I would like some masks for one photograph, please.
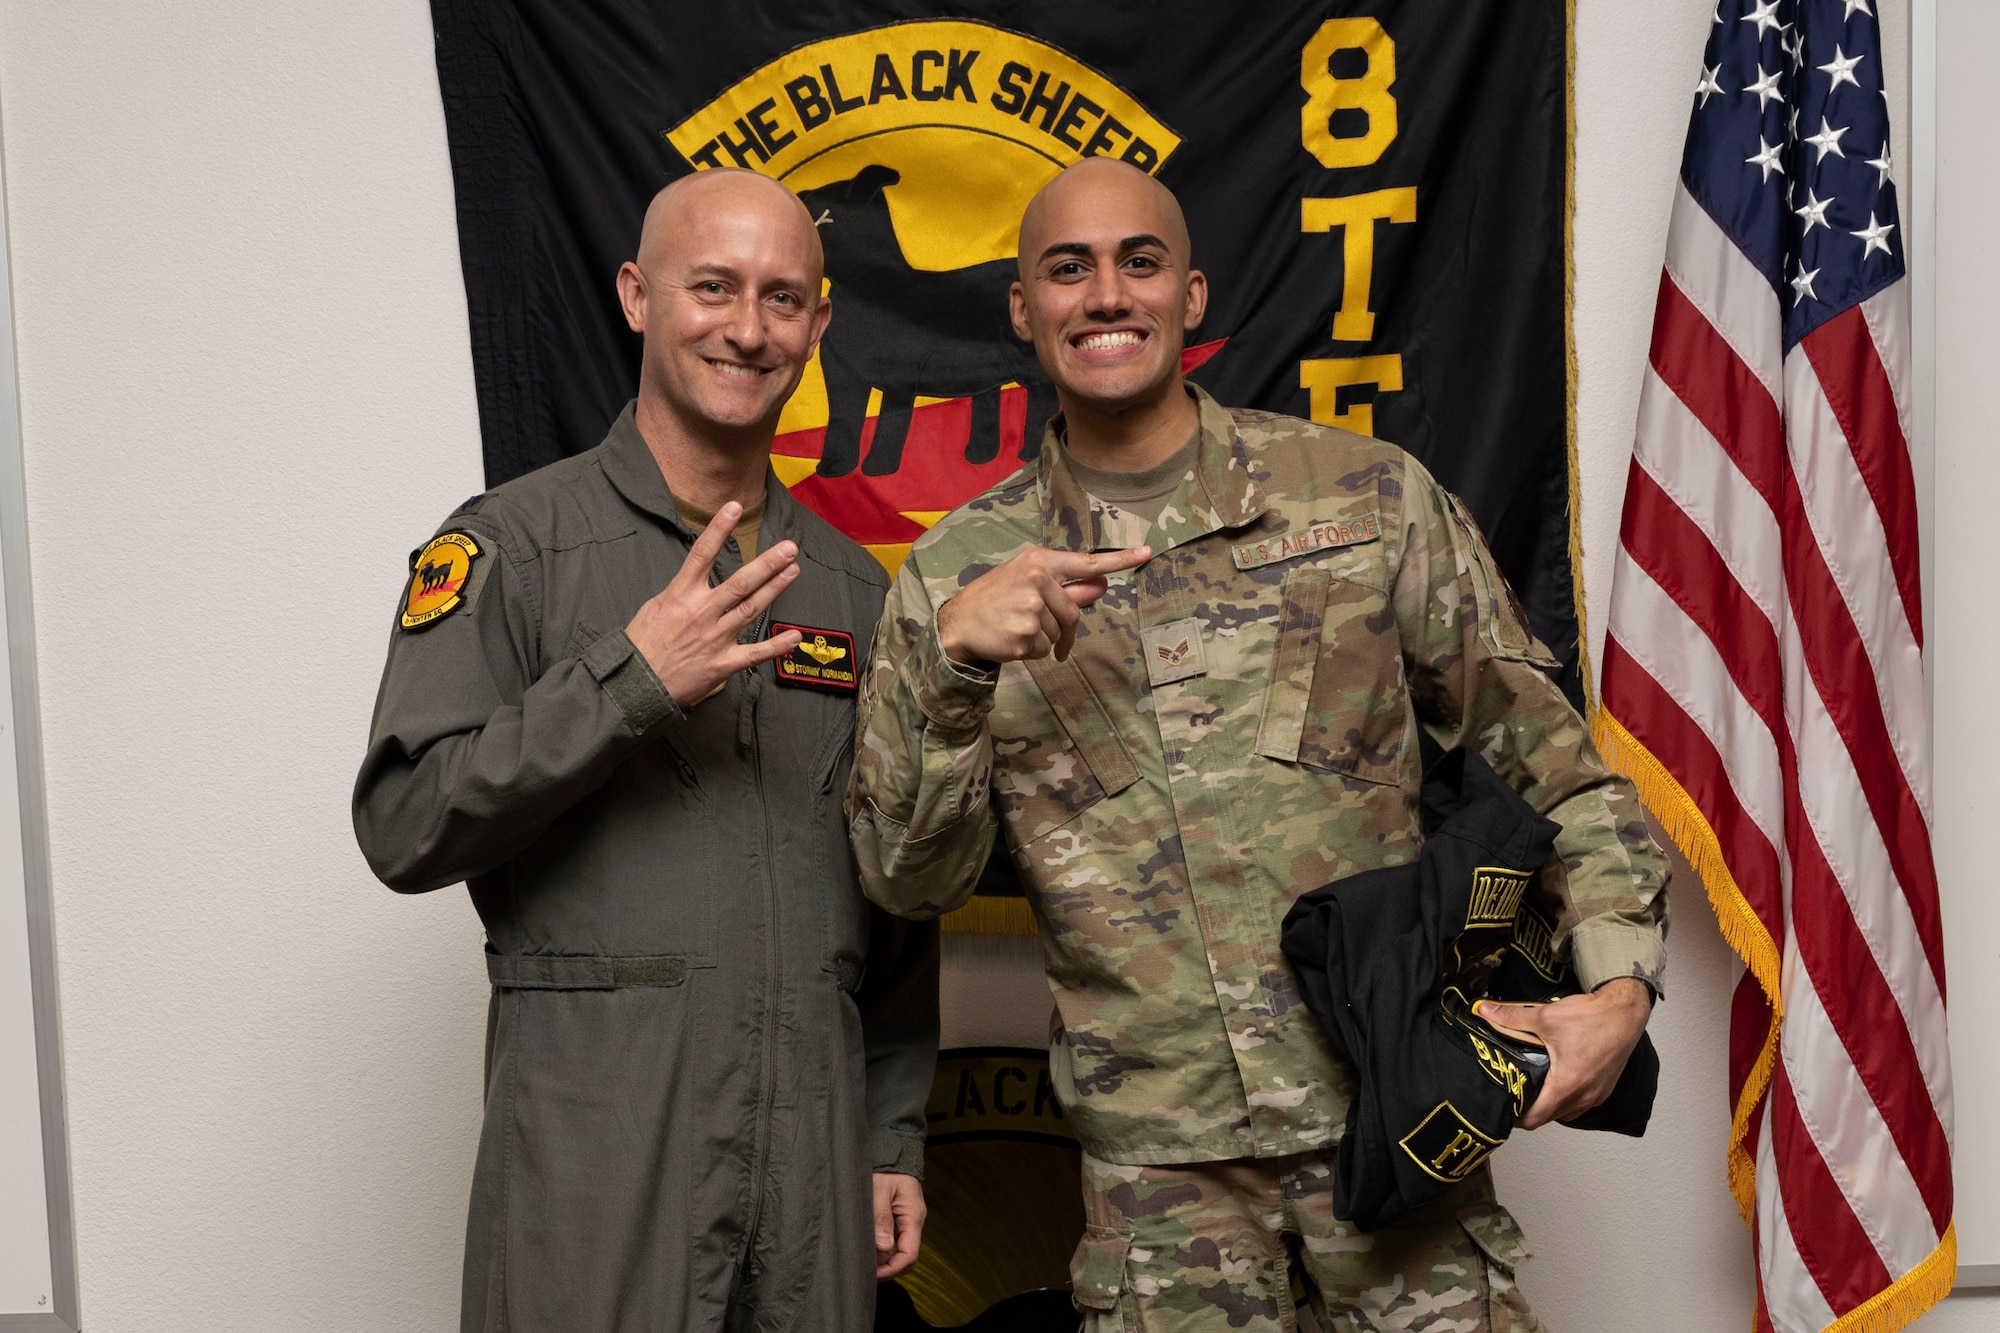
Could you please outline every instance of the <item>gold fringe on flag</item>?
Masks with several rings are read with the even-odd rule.
[[[1566,138],[1563,220],[1565,361],[1566,365],[1566,410],[1568,557],[1571,571],[1579,669],[1585,701],[1585,716],[1591,716],[1597,705],[1588,642],[1586,597],[1583,572],[1577,411],[1579,376],[1579,359],[1574,326],[1575,259],[1574,248],[1576,112],[1576,2],[1568,0],[1566,18],[1565,132]]]
[[[1892,1284],[1827,1327],[1824,1333],[1892,1333],[1906,1327],[1950,1293],[1956,1281],[1957,1259],[1955,1221],[1948,1225],[1934,1252]]]
[[[1768,1089],[1775,1067],[1783,1004],[1780,986],[1781,959],[1774,941],[1748,902],[1727,863],[1715,833],[1703,813],[1663,764],[1602,706],[1592,717],[1593,740],[1606,763],[1632,780],[1642,801],[1702,880],[1724,938],[1745,963],[1765,993],[1772,1015],[1766,1038],[1734,1107],[1727,1156],[1729,1185],[1746,1227],[1751,1225],[1755,1207],[1755,1165],[1748,1134],[1750,1117]]]

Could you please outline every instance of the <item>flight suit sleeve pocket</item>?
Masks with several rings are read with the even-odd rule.
[[[1125,1285],[1126,1261],[1131,1241],[1131,1236],[1108,1228],[1089,1226],[1074,1253],[1071,1265],[1072,1286],[1074,1302],[1081,1310],[1116,1311]]]

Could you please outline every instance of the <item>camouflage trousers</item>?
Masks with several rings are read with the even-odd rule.
[[[1529,1257],[1519,1225],[1495,1199],[1489,1172],[1483,1168],[1430,1204],[1369,1235],[1334,1219],[1334,1153],[1330,1151],[1282,1158],[1159,1166],[1121,1166],[1083,1155],[1086,1232],[1071,1264],[1075,1300],[1086,1315],[1085,1333],[1205,1333],[1209,1330],[1290,1333],[1298,1326],[1293,1277],[1300,1277],[1312,1313],[1326,1333],[1546,1333],[1514,1283],[1514,1267]]]

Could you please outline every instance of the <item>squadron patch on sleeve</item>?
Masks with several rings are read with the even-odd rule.
[[[424,627],[449,614],[463,603],[474,562],[481,555],[480,547],[470,535],[462,532],[447,532],[432,539],[413,556],[411,577],[400,619],[401,628],[408,630]]]
[[[772,638],[788,630],[799,632],[802,641],[792,651],[776,659],[774,666],[779,684],[846,693],[857,693],[859,680],[853,638],[847,632],[774,622],[769,626]]]

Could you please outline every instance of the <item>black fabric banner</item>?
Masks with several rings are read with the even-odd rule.
[[[1404,445],[1469,504],[1540,635],[1564,660],[1562,683],[1581,702],[1571,505],[1566,287],[1567,53],[1566,0],[1361,0],[1316,4],[1072,3],[1062,0],[973,3],[630,0],[433,0],[489,484],[592,446],[636,388],[638,345],[618,310],[613,281],[652,193],[688,170],[743,164],[786,181],[820,219],[836,316],[781,426],[774,463],[794,494],[895,566],[924,526],[1016,467],[1053,399],[1031,353],[1007,331],[1005,303],[1021,206],[1055,171],[1085,155],[1115,155],[1153,172],[1182,199],[1212,303],[1185,361],[1219,400],[1336,422]]]

